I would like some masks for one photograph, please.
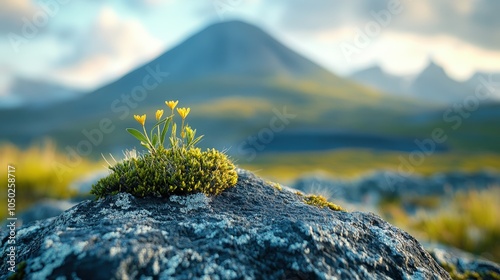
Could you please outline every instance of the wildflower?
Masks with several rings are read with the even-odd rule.
[[[162,110],[157,110],[156,113],[156,120],[158,121],[160,120],[162,116],[164,111]]]
[[[178,102],[179,101],[165,101],[165,104],[173,111],[176,106],[177,106]]]
[[[186,118],[190,111],[190,108],[178,108],[177,111],[183,120]]]
[[[143,116],[135,115],[134,114],[134,119],[138,122],[143,126],[144,126],[146,119],[146,114],[141,115]]]

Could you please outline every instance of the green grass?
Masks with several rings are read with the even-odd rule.
[[[271,112],[273,107],[271,103],[262,98],[242,97],[230,97],[226,98],[220,99],[197,105],[195,109],[199,114],[204,116],[221,117],[223,118],[229,115],[234,116],[238,118],[250,118],[259,114],[264,114],[268,112]],[[248,106],[241,106],[241,104],[245,104]]]

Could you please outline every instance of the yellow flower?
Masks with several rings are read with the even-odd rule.
[[[177,106],[178,102],[179,101],[165,101],[165,103],[171,110],[175,110],[173,109]]]
[[[158,121],[160,120],[162,116],[164,111],[162,110],[157,110],[156,113],[156,120]]]
[[[190,112],[190,108],[178,108],[177,111],[183,120],[184,119],[185,119],[189,113]]]
[[[143,126],[144,126],[146,119],[146,114],[145,114],[141,116],[137,115],[134,115],[134,119],[138,122]]]

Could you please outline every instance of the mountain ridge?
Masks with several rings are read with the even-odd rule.
[[[351,74],[350,78],[355,81],[386,93],[390,93],[397,96],[405,96],[436,103],[444,105],[462,101],[469,96],[473,95],[477,86],[480,82],[479,77],[481,76],[485,77],[491,75],[495,75],[495,73],[477,72],[465,81],[458,81],[450,77],[442,67],[434,61],[430,60],[428,65],[419,73],[410,79],[407,77],[389,74],[377,65],[362,69]]]

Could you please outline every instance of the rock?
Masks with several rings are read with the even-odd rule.
[[[239,178],[236,187],[228,189],[218,196],[210,197],[200,194],[185,196],[173,196],[168,199],[153,198],[139,199],[124,193],[96,201],[85,201],[66,211],[58,217],[32,223],[17,230],[17,264],[23,262],[27,279],[54,279],[62,277],[69,279],[225,279],[449,279],[448,273],[442,269],[412,236],[384,221],[374,214],[358,212],[341,212],[309,205],[304,203],[301,196],[285,188],[281,190],[244,170],[238,170]],[[1,252],[7,251],[7,232],[2,228]],[[7,263],[3,261],[0,265],[0,279],[7,275]]]
[[[454,278],[461,279],[467,279],[471,278],[476,279],[500,279],[500,265],[493,262],[481,259],[471,254],[462,251],[458,249],[442,245],[425,245],[426,249],[437,262],[449,272]]]

